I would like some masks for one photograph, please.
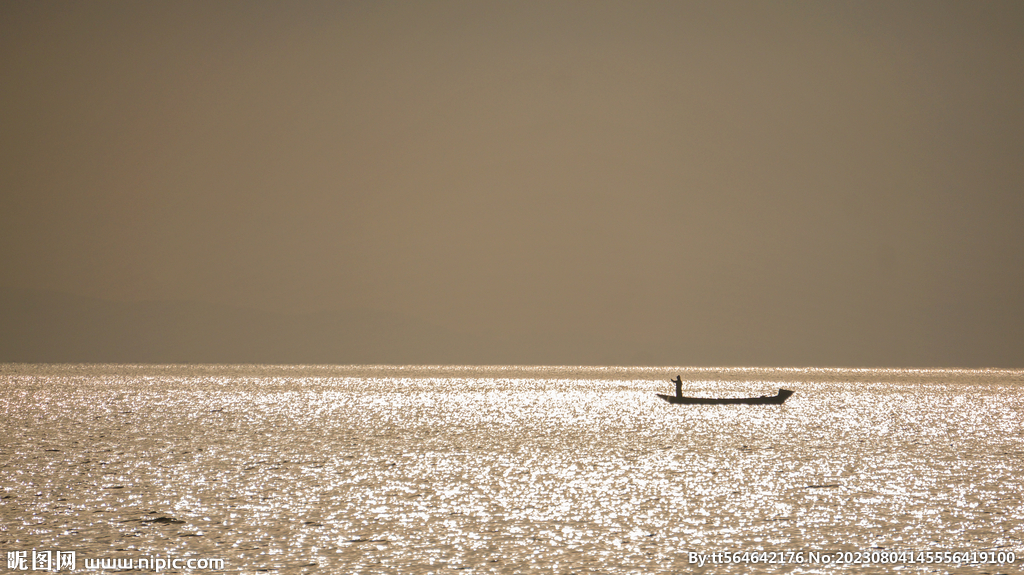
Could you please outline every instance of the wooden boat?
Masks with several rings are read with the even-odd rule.
[[[728,405],[733,404],[758,405],[782,405],[795,391],[780,388],[777,395],[771,396],[762,396],[754,398],[709,398],[685,397],[681,395],[681,375],[672,381],[676,384],[676,393],[674,396],[662,394],[656,394],[665,401],[674,404]]]

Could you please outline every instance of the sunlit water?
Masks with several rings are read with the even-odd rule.
[[[563,573],[926,572],[1019,573],[1024,555],[1024,371],[770,369],[166,366],[40,366],[0,364],[0,568],[10,551],[75,550],[79,572],[90,558],[220,558],[227,572],[440,573],[448,572]],[[1016,563],[948,563],[856,566],[835,564],[836,554],[846,551],[882,559],[881,552],[1013,552]],[[737,397],[772,393],[781,386],[797,391],[784,406],[675,406],[653,395],[672,392],[674,375],[682,374],[685,395]],[[771,565],[693,564],[690,553],[776,552]],[[832,564],[807,560],[811,552],[831,554]]]

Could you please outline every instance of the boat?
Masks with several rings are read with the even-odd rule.
[[[764,396],[749,398],[714,398],[686,397],[682,396],[681,388],[682,386],[681,376],[677,376],[677,378],[672,380],[676,385],[676,395],[655,394],[659,397],[672,404],[728,405],[736,404],[751,405],[782,405],[795,391],[780,388],[777,395],[771,396]]]

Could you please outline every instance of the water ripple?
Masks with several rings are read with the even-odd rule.
[[[232,572],[435,572],[444,568],[480,572],[677,572],[691,569],[688,552],[913,550],[918,551],[1012,550],[1024,561],[1024,435],[1019,417],[1024,403],[1024,376],[1018,371],[692,369],[616,368],[236,366],[5,366],[0,369],[2,428],[0,498],[4,550],[68,549],[87,557],[156,555],[223,558]],[[654,397],[680,372],[688,395],[759,395],[784,385],[799,392],[783,406],[671,406]],[[786,565],[760,569],[811,572],[823,567]],[[718,566],[716,572],[747,572],[751,566]],[[941,565],[943,571],[979,572],[976,567]]]

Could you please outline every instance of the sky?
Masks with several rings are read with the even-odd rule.
[[[1024,5],[1019,2],[450,2],[4,2],[0,9],[0,286],[14,293],[57,294],[126,306],[173,301],[306,320],[331,314],[384,314],[423,326],[424,337],[478,342],[457,359],[468,363],[917,367],[1024,367]],[[362,358],[434,363],[416,342],[382,339]],[[42,336],[30,357],[62,362],[69,357]],[[69,315],[55,329],[87,335],[96,327]],[[232,345],[246,347],[250,333],[232,333]],[[9,309],[6,316],[28,325],[36,321]]]

